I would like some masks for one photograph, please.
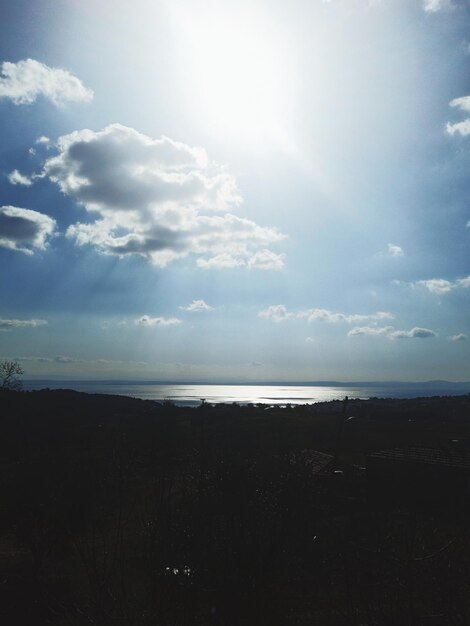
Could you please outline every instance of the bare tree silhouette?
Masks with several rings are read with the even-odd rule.
[[[21,389],[22,383],[17,377],[24,374],[24,370],[16,360],[5,360],[0,362],[0,389],[17,390]]]

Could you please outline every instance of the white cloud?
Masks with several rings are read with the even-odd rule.
[[[465,121],[452,124],[447,122],[446,128],[447,134],[453,135],[457,133],[463,136],[466,136],[470,134],[470,119],[463,120]]]
[[[464,333],[460,333],[449,337],[449,340],[455,342],[459,342],[467,340],[467,335],[464,334]]]
[[[297,317],[307,317],[309,322],[317,320],[326,321],[331,323],[342,322],[352,323],[355,322],[371,320],[376,320],[393,319],[393,314],[386,312],[378,312],[370,314],[351,314],[337,313],[324,309],[317,308],[297,313]]]
[[[291,318],[296,317],[296,313],[288,312],[286,307],[280,303],[276,305],[271,305],[266,309],[258,313],[259,317],[271,319],[275,322],[279,322],[284,321]]]
[[[243,266],[277,270],[282,261],[281,256],[270,252],[268,246],[285,238],[276,228],[260,226],[253,221],[230,213],[242,203],[234,177],[225,170],[208,161],[205,151],[201,148],[193,148],[165,137],[155,140],[132,129],[118,124],[112,124],[101,131],[81,130],[61,137],[58,142],[58,154],[45,161],[42,175],[58,185],[61,191],[85,207],[97,219],[93,222],[72,224],[67,231],[67,236],[74,239],[77,245],[93,245],[103,253],[123,257],[131,255],[143,256],[156,266],[163,267],[174,260],[194,255],[198,266],[206,269]]]
[[[453,136],[455,134],[459,134],[462,136],[466,136],[470,134],[470,117],[461,122],[453,123],[447,122],[446,129],[447,133]],[[457,98],[450,101],[449,106],[459,109],[466,112],[470,112],[470,96],[465,96]]]
[[[426,280],[420,280],[415,282],[414,285],[424,287],[432,293],[438,294],[442,294],[450,292],[455,286],[452,282],[444,279],[430,279]]]
[[[45,325],[48,323],[46,320],[36,319],[25,320],[11,319],[0,319],[0,331],[8,331],[19,328],[33,328]]]
[[[431,330],[423,328],[415,327],[410,330],[394,330],[394,328],[389,326],[385,327],[367,326],[363,327],[357,327],[348,332],[348,336],[384,336],[391,340],[405,338],[427,338],[436,337],[438,334]]]
[[[31,255],[34,249],[42,250],[46,248],[48,238],[54,234],[56,224],[55,220],[46,215],[33,210],[10,206],[2,206],[0,209],[0,247],[18,251]]]
[[[452,0],[423,0],[423,7],[426,12],[435,13],[444,10],[448,10],[454,7]]]
[[[268,308],[258,313],[258,316],[271,319],[276,322],[285,321],[288,319],[296,318],[298,319],[305,318],[310,322],[318,320],[332,323],[343,322],[350,323],[369,320],[376,320],[393,319],[393,314],[386,312],[378,312],[370,314],[348,314],[333,312],[326,309],[315,308],[293,312],[288,311],[284,304],[270,305]]]
[[[32,186],[33,182],[30,178],[22,174],[16,169],[8,175],[8,181],[13,185]]]
[[[444,279],[432,279],[416,281],[412,286],[422,286],[432,293],[440,295],[447,293],[457,288],[470,288],[470,276],[452,281]]]
[[[393,326],[378,326],[377,321],[389,319],[393,319],[394,316],[388,312],[378,312],[370,314],[348,314],[332,312],[326,309],[313,309],[295,312],[289,311],[285,305],[280,304],[268,306],[268,308],[259,312],[257,316],[269,319],[277,323],[292,319],[306,318],[309,322],[317,320],[333,323],[343,322],[348,323],[352,323],[362,321],[371,321],[372,325],[354,327],[348,332],[348,336],[381,336],[389,339],[410,338],[425,338],[438,336],[435,332],[425,328],[415,327],[410,330],[395,330]],[[311,337],[307,337],[305,341],[309,343],[314,341]]]
[[[394,328],[389,326],[385,327],[369,326],[365,326],[363,327],[356,327],[352,329],[348,332],[348,336],[359,336],[363,335],[376,336],[389,336],[391,332],[393,332]]]
[[[470,96],[466,96],[462,97],[456,98],[450,101],[449,106],[468,112],[470,112]]]
[[[396,244],[388,243],[388,254],[394,257],[399,257],[404,256],[404,252],[402,248]]]
[[[436,337],[437,333],[429,329],[417,327],[415,327],[410,330],[398,330],[393,332],[388,336],[392,339],[409,338],[427,338]]]
[[[57,105],[67,102],[90,102],[93,97],[93,92],[84,86],[80,80],[68,71],[51,67],[32,59],[26,59],[16,63],[4,62],[1,65],[0,88],[0,98],[10,99],[16,104],[31,104],[41,95],[50,100]]]
[[[42,135],[35,141],[35,144],[41,147],[45,147],[48,151],[52,146],[52,144],[50,138],[46,136]],[[37,154],[37,149],[33,147],[29,147],[29,154],[33,156]]]
[[[247,265],[249,269],[254,268],[260,269],[281,270],[284,266],[284,262],[285,254],[277,254],[267,249],[263,249],[255,253],[248,261]]]
[[[136,325],[151,327],[156,326],[171,326],[180,324],[181,320],[174,318],[157,317],[153,318],[147,315],[144,315],[134,321]]]
[[[181,306],[180,309],[190,312],[198,312],[211,310],[214,308],[213,307],[209,305],[202,299],[198,300],[193,300],[190,304],[185,307]]]

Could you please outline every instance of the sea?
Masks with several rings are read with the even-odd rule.
[[[288,384],[173,384],[143,381],[30,380],[23,382],[23,388],[28,391],[44,389],[70,389],[86,393],[119,395],[161,402],[170,401],[179,406],[198,406],[203,401],[210,404],[224,403],[280,405],[280,406],[317,403],[344,399],[346,396],[351,399],[386,398],[398,399],[423,397],[461,395],[470,393],[470,382],[460,383],[453,383],[445,381],[432,381],[420,383],[336,383]]]

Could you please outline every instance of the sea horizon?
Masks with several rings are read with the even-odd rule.
[[[399,399],[418,397],[461,395],[470,393],[470,382],[429,381],[419,382],[375,381],[354,382],[334,381],[287,382],[245,382],[241,383],[207,382],[175,382],[122,379],[117,380],[51,379],[26,379],[23,386],[26,391],[34,391],[42,389],[69,389],[85,393],[127,396],[159,402],[169,401],[182,406],[197,406],[203,401],[210,404],[227,403],[249,404],[286,405],[310,404],[335,400],[342,400],[346,396],[351,399],[368,399],[373,397]]]

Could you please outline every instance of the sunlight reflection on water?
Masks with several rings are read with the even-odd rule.
[[[208,403],[261,403],[269,405],[306,404],[344,398],[346,395],[351,398],[366,398],[372,395],[366,388],[332,387],[326,386],[230,385],[188,384],[151,384],[115,383],[87,381],[48,381],[28,382],[25,387],[30,390],[48,387],[52,389],[67,388],[90,393],[102,393],[129,396],[149,400],[162,401],[169,400],[179,405],[193,406],[200,405],[202,398]]]
[[[451,383],[442,386],[423,383],[409,385],[397,383],[343,385],[339,386],[315,385],[242,385],[206,384],[171,384],[139,382],[87,381],[62,381],[39,380],[24,382],[25,390],[36,390],[45,388],[56,389],[71,389],[88,393],[120,395],[161,402],[169,400],[178,405],[185,406],[198,406],[203,398],[208,404],[225,403],[254,404],[258,403],[283,406],[289,404],[293,405],[340,400],[347,396],[351,399],[366,399],[371,397],[388,398],[401,398],[428,397],[434,395],[457,395],[470,392],[470,383],[463,383],[453,387]]]

